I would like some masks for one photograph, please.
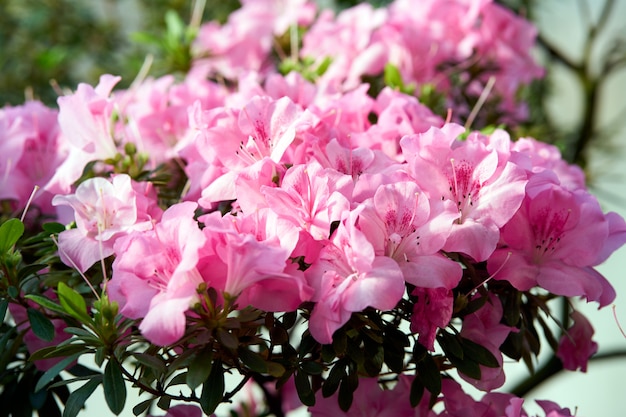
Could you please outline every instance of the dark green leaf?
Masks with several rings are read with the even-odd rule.
[[[501,367],[497,360],[495,356],[485,347],[466,338],[461,338],[461,343],[466,356],[471,359],[482,365],[487,367],[496,368]]]
[[[59,362],[46,371],[40,378],[37,383],[34,392],[38,391],[42,389],[50,382],[62,371],[70,364],[79,358],[79,354],[75,354],[70,356],[63,359]]]
[[[443,350],[448,354],[454,355],[459,358],[463,359],[464,355],[463,349],[457,335],[452,334],[445,331],[441,331],[437,338]]]
[[[299,398],[302,403],[307,406],[313,406],[315,403],[315,396],[311,387],[310,381],[307,374],[303,372],[298,370],[294,375],[294,379],[297,392]]]
[[[149,400],[145,400],[134,406],[132,410],[134,415],[137,416],[141,415],[149,409],[151,405],[154,400],[152,399],[147,399]]]
[[[65,405],[63,413],[63,417],[76,417],[80,411],[83,407],[86,400],[90,397],[101,382],[102,380],[100,376],[96,378],[92,379],[83,385],[82,387],[71,393]]]
[[[4,297],[1,301],[0,299],[0,323],[3,323],[6,315],[7,307],[8,309],[9,300],[5,298]]]
[[[24,226],[22,222],[18,219],[12,218],[3,223],[0,227],[0,256],[1,256],[8,252],[15,244],[24,233]]]
[[[148,367],[154,369],[155,372],[160,373],[166,373],[167,367],[163,359],[159,356],[152,355],[147,353],[136,353],[132,355],[139,363]]]
[[[53,341],[55,334],[55,330],[54,326],[50,320],[46,317],[39,311],[33,308],[27,308],[27,315],[33,332],[36,336],[45,341]]]
[[[423,384],[420,379],[416,377],[413,381],[411,385],[410,396],[410,402],[412,407],[416,407],[420,402],[423,396],[425,388]]]
[[[172,398],[167,395],[163,395],[165,396],[160,397],[158,401],[157,402],[157,406],[161,409],[165,411],[169,410]]]
[[[42,227],[44,231],[50,234],[56,234],[60,233],[65,230],[65,226],[63,224],[55,222],[50,222],[48,223],[43,223]]]
[[[285,367],[279,363],[271,361],[267,361],[269,362],[266,362],[267,368],[268,369],[267,373],[272,376],[278,378],[284,375],[286,371]]]
[[[322,373],[324,369],[323,365],[317,362],[309,361],[305,361],[300,364],[300,368],[306,373],[309,375],[318,375]]]
[[[422,360],[417,363],[417,375],[426,389],[434,395],[438,395],[441,391],[441,374],[436,362],[431,355],[427,354]]]
[[[106,402],[109,408],[115,415],[119,415],[124,408],[126,399],[126,387],[122,373],[122,370],[119,364],[113,360],[109,360],[104,372],[103,385],[104,394]]]
[[[338,396],[338,404],[341,410],[347,412],[350,408],[353,402],[353,396],[354,392],[358,387],[358,376],[356,372],[349,372],[343,379],[339,389]]]
[[[220,360],[214,362],[208,378],[203,385],[200,400],[201,407],[205,414],[210,415],[213,413],[224,397],[224,390],[225,386],[224,377],[224,371]]]
[[[45,264],[32,264],[21,268],[18,272],[18,281],[22,281],[29,276],[38,272],[47,267],[47,265]],[[23,281],[22,283],[23,286]]]
[[[18,297],[19,293],[19,291],[17,287],[13,286],[9,286],[8,290],[7,291],[10,298],[15,299]]]
[[[62,282],[59,282],[57,290],[60,303],[66,312],[83,323],[87,324],[92,321],[87,312],[86,302],[80,294]]]
[[[448,358],[452,364],[456,367],[458,371],[471,378],[476,379],[481,379],[481,372],[480,367],[478,363],[468,358],[461,359],[453,355],[448,355]]]
[[[234,335],[223,328],[219,328],[217,331],[217,338],[220,343],[225,347],[231,350],[237,349],[239,342],[238,338]]]
[[[199,352],[198,353],[189,366],[186,376],[186,383],[190,389],[194,390],[206,381],[210,373],[213,360],[213,353],[211,349],[206,349]]]
[[[345,362],[339,361],[333,366],[328,375],[322,386],[322,394],[324,398],[329,397],[335,393],[338,388],[341,381],[346,374],[345,366]]]
[[[305,331],[302,336],[300,344],[298,351],[299,357],[301,358],[305,357],[308,353],[312,352],[319,343],[312,337],[308,331]]]
[[[238,350],[239,357],[244,364],[250,369],[255,372],[260,373],[268,373],[267,365],[265,359],[258,354],[247,349],[241,346]]]
[[[67,314],[64,308],[58,304],[52,301],[46,297],[32,294],[30,294],[25,296],[25,298],[31,300],[40,305],[48,310],[63,314]]]

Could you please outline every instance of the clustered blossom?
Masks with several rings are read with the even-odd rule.
[[[386,62],[398,67],[404,83],[435,84],[457,117],[466,115],[465,104],[451,101],[456,87],[447,74],[452,71],[478,95],[491,76],[496,76],[495,93],[509,119],[519,118],[521,109],[514,99],[517,89],[542,73],[527,54],[535,33],[529,24],[490,1],[419,2],[397,0],[384,10],[361,5],[335,15],[325,11],[317,18],[309,1],[291,2],[281,14],[278,0],[248,1],[222,26],[212,23],[202,28],[194,48],[207,52],[182,82],[170,76],[146,80],[126,90],[113,90],[120,78],[105,74],[96,88],[82,83],[74,93],[59,98],[59,114],[36,103],[0,110],[0,198],[24,207],[27,189],[35,184],[56,197],[35,202],[48,214],[54,205],[67,228],[58,235],[58,254],[63,263],[84,272],[100,261],[112,256],[112,274],[105,291],[123,316],[140,321],[139,330],[150,343],[165,347],[175,345],[208,307],[207,288],[216,292],[215,307],[242,310],[250,306],[266,312],[305,311],[307,331],[320,344],[332,344],[336,334],[356,314],[367,309],[386,312],[407,301],[411,307],[405,314],[416,342],[435,353],[438,338],[448,326],[460,327],[459,337],[481,346],[495,358],[497,366],[480,366],[479,378],[460,376],[479,389],[489,392],[504,385],[502,343],[520,328],[506,324],[504,305],[488,285],[506,282],[516,291],[586,298],[604,307],[615,299],[614,289],[595,268],[626,241],[626,221],[614,213],[605,214],[586,188],[582,171],[563,161],[557,149],[528,138],[514,140],[501,128],[488,133],[470,131],[389,85],[373,93],[362,77],[381,75]],[[408,398],[414,376],[402,374],[384,388],[376,378],[361,378],[349,414],[339,410],[336,397],[319,398],[311,415],[470,416],[523,417],[522,399],[490,392],[477,402],[466,395],[451,377],[442,378],[441,412],[431,411],[427,394],[415,409],[398,398]],[[300,56],[332,57],[328,70],[313,81],[294,71],[282,76],[271,63],[272,42],[296,23],[306,28]],[[558,354],[567,369],[586,369],[586,362],[596,350],[591,326],[580,313],[573,314],[574,324],[560,343]],[[186,181],[175,202],[158,195],[148,173],[175,166]],[[547,417],[570,416],[570,412],[543,402]],[[23,165],[49,154],[34,176]],[[476,303],[475,311],[457,317],[460,303]],[[232,87],[208,80],[217,74],[233,81]],[[170,410],[171,417],[194,411],[182,406]],[[474,65],[485,70],[475,79],[467,79]],[[94,178],[81,178],[87,164]],[[471,275],[479,263],[486,275]]]

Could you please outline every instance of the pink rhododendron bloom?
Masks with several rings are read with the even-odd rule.
[[[59,234],[58,242],[60,259],[67,265],[78,268],[82,273],[99,260],[114,254],[113,246],[117,237],[135,230],[147,230],[152,228],[154,219],[160,217],[160,211],[157,207],[153,189],[149,185],[141,191],[137,184],[134,188],[131,179],[126,173],[114,176],[111,181],[100,177],[89,179],[79,185],[75,194],[55,196],[52,201],[53,205],[67,205],[73,209],[77,228],[66,230]]]
[[[416,299],[411,318],[411,331],[418,334],[418,342],[431,351],[435,351],[434,342],[439,328],[444,328],[449,324],[452,317],[454,298],[451,290],[441,287],[432,289],[428,288],[422,288],[416,287],[411,294]]]
[[[197,204],[190,202],[184,202],[172,206],[164,212],[161,221],[151,230],[133,232],[118,239],[115,244],[114,249],[116,256],[113,266],[113,275],[107,286],[110,299],[119,303],[121,314],[134,319],[143,318],[139,328],[143,335],[152,343],[163,346],[176,342],[184,334],[186,319],[185,314],[197,299],[196,289],[203,280],[197,268],[200,250],[207,240],[193,217]]]
[[[486,260],[495,249],[500,237],[500,227],[504,226],[515,213],[523,200],[527,178],[524,170],[507,160],[508,155],[506,149],[510,141],[503,131],[493,135],[493,142],[485,143],[485,139],[477,135],[471,135],[464,141],[459,141],[455,138],[465,130],[460,126],[451,123],[440,129],[432,128],[426,133],[407,136],[400,141],[407,163],[407,168],[410,175],[431,200],[450,200],[456,205],[460,216],[454,223],[449,237],[443,249],[447,251],[464,253],[470,256],[476,261]]]
[[[318,240],[328,239],[332,222],[340,220],[342,216],[351,206],[346,196],[351,190],[352,182],[350,177],[328,170],[323,170],[318,164],[312,163],[307,165],[296,165],[287,170],[280,186],[275,188],[264,187],[262,191],[270,208],[282,218],[289,221]]]
[[[319,84],[328,86],[339,91],[352,89],[360,84],[360,76],[368,73],[372,74],[371,68],[374,64],[376,69],[382,69],[381,61],[376,57],[383,54],[378,51],[367,51],[371,35],[374,29],[385,23],[387,11],[383,8],[375,9],[369,4],[364,3],[342,11],[336,17],[328,10],[323,11],[303,38],[303,47],[299,54],[303,57],[315,57],[318,61],[318,65],[328,57],[332,58],[330,66],[322,76]]]
[[[297,241],[298,231],[291,223],[279,218],[267,209],[247,215],[240,214],[236,216],[228,215],[222,217],[218,211],[199,218],[205,225],[203,232],[206,238],[206,245],[202,248],[200,261],[198,267],[204,280],[208,285],[237,298],[237,303],[241,309],[249,305],[267,311],[293,311],[304,301],[309,300],[313,293],[312,288],[307,284],[301,271],[290,268],[291,263],[289,259]]]
[[[585,181],[585,176],[584,172],[579,166],[570,164],[563,160],[560,151],[556,146],[541,142],[531,138],[520,138],[514,142],[511,148],[512,152],[511,158],[516,163],[532,173],[545,173],[547,171],[556,175],[560,184],[567,189],[571,190],[582,189],[586,188]]]
[[[605,278],[591,268],[605,257],[605,244],[614,249],[623,244],[626,235],[616,230],[624,230],[623,226],[616,225],[612,228],[595,198],[583,190],[570,191],[557,185],[544,182],[539,175],[534,175],[529,184],[528,193],[520,209],[515,215],[502,229],[502,241],[505,245],[494,253],[488,261],[488,269],[495,279],[506,279],[519,290],[525,291],[535,286],[540,286],[555,294],[569,296],[584,296],[591,301],[598,301],[601,307],[614,300],[615,292]],[[614,238],[609,240],[612,229],[615,229]]]
[[[210,152],[216,163],[224,167],[224,173],[213,181],[203,190],[200,204],[207,206],[212,202],[235,199],[234,188],[234,181],[239,172],[265,158],[269,158],[275,162],[280,162],[288,148],[295,138],[297,124],[302,122],[302,111],[287,97],[275,100],[265,96],[256,96],[240,110],[224,109],[217,109],[202,117],[210,117],[211,121],[205,130],[200,132],[204,152]]]
[[[588,360],[598,351],[598,344],[592,340],[594,330],[590,322],[579,311],[575,311],[570,314],[574,324],[561,337],[558,348],[557,356],[562,362],[565,369],[575,371],[579,369],[586,373]]]
[[[60,166],[55,175],[47,186],[48,190],[53,193],[68,193],[73,182],[79,178],[85,165],[92,161],[113,158],[117,154],[118,140],[116,136],[114,114],[116,104],[114,98],[110,97],[113,87],[122,79],[108,74],[101,76],[99,84],[95,87],[83,83],[79,84],[76,93],[58,98],[59,112],[58,120],[64,140],[68,143],[69,154],[64,163]]]
[[[48,108],[38,101],[29,101],[21,106],[0,108],[0,200],[13,200],[15,209],[23,209],[35,187],[42,188],[46,186],[67,154],[67,149],[60,135],[57,119],[58,111]],[[45,214],[53,214],[54,210],[51,204],[52,195],[47,191],[39,190],[35,195],[32,203],[36,206]]]
[[[383,310],[392,309],[401,298],[405,288],[403,275],[397,263],[389,257],[376,255],[373,247],[364,234],[355,226],[361,207],[352,212],[339,224],[338,228],[321,252],[318,260],[304,272],[315,292],[313,299],[316,303],[310,318],[309,327],[312,336],[319,342],[323,344],[331,343],[333,333],[348,321],[352,313],[364,310],[368,306]]]
[[[354,393],[352,407],[346,412],[341,410],[338,404],[338,393],[326,398],[318,395],[314,406],[309,408],[312,417],[337,417],[341,416],[352,417],[434,417],[438,415],[428,407],[429,395],[424,395],[421,402],[414,408],[410,405],[409,398],[413,376],[401,375],[393,388],[383,387],[378,383],[377,378],[360,378],[358,387]]]
[[[385,255],[395,260],[402,270],[406,281],[419,287],[452,289],[457,285],[462,273],[461,266],[438,252],[444,247],[452,228],[453,222],[460,216],[454,205],[448,201],[431,203],[414,182],[399,182],[378,187],[373,198],[363,203],[364,209],[359,218],[359,227],[373,245],[377,255]]]

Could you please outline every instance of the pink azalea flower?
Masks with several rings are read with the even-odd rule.
[[[70,206],[74,211],[74,216],[77,228],[64,231],[59,234],[59,256],[66,265],[78,268],[82,273],[99,260],[114,254],[113,246],[117,238],[122,235],[134,230],[147,230],[152,228],[153,216],[160,217],[160,210],[156,205],[153,189],[149,186],[141,191],[137,184],[134,188],[130,177],[124,173],[113,177],[110,181],[100,177],[89,179],[79,185],[75,194],[55,196],[51,203],[56,206],[63,205]]]
[[[594,330],[590,322],[579,311],[575,311],[570,314],[574,324],[561,337],[557,352],[557,356],[562,362],[565,369],[575,371],[579,369],[586,373],[588,360],[598,351],[598,344],[592,340]]]
[[[316,162],[305,165],[296,165],[287,170],[280,186],[275,188],[265,187],[261,190],[265,196],[268,206],[283,219],[287,220],[301,229],[311,234],[315,239],[320,240],[328,239],[332,222],[339,220],[344,213],[349,209],[350,203],[346,196],[350,194],[352,182],[350,177],[336,173],[331,170],[323,170]]]
[[[407,136],[400,141],[407,163],[408,172],[421,189],[425,191],[430,199],[443,201],[450,200],[456,205],[460,216],[454,223],[449,237],[443,249],[447,251],[464,253],[470,256],[476,261],[485,261],[496,248],[500,235],[500,227],[504,226],[515,213],[522,202],[527,181],[525,171],[507,160],[508,154],[505,147],[509,143],[508,136],[503,132],[498,132],[500,138],[494,134],[494,142],[486,143],[479,135],[470,135],[466,141],[456,141],[457,136],[465,130],[461,126],[450,124],[440,129],[432,128],[426,133]],[[506,142],[502,143],[502,134]]]
[[[281,162],[286,151],[295,138],[297,124],[302,122],[302,111],[287,97],[276,100],[266,96],[257,96],[239,111],[227,109],[217,109],[204,117],[210,117],[211,121],[206,130],[201,132],[203,144],[201,152],[211,152],[210,157],[225,168],[223,174],[212,182],[203,190],[200,204],[205,205],[218,201],[235,199],[233,183],[239,172],[265,158],[269,158],[276,163]]]
[[[64,140],[68,143],[69,153],[67,158],[50,181],[46,188],[52,193],[61,194],[68,193],[72,185],[80,176],[85,165],[93,160],[101,160],[116,157],[118,144],[115,129],[114,113],[115,101],[110,95],[113,88],[121,78],[110,75],[103,75],[95,88],[87,84],[79,84],[76,93],[58,98],[59,114],[58,120]]]
[[[358,208],[347,216],[339,225],[337,230],[320,253],[319,259],[304,272],[315,292],[313,299],[316,303],[309,321],[309,329],[313,337],[319,342],[325,344],[331,343],[333,333],[348,321],[352,313],[364,310],[367,306],[382,310],[392,309],[403,296],[405,287],[402,272],[394,260],[385,256],[376,256],[373,247],[364,234],[356,227],[357,219],[362,208]]]
[[[439,328],[445,328],[450,322],[453,310],[454,298],[451,290],[441,287],[432,289],[428,288],[421,288],[417,287],[411,294],[416,300],[411,317],[411,331],[418,334],[418,342],[431,351],[435,351],[434,342]]]
[[[528,188],[528,193],[520,209],[515,215],[502,229],[502,241],[504,245],[491,256],[488,262],[488,269],[495,279],[506,279],[519,290],[525,291],[535,286],[540,286],[555,294],[569,296],[584,296],[589,300],[599,302],[600,306],[606,305],[614,299],[615,292],[605,278],[591,268],[605,258],[607,252],[620,246],[624,243],[626,236],[623,232],[625,226],[620,222],[612,227],[602,211],[596,199],[583,190],[569,191],[556,184],[545,183],[538,174],[531,178]]]
[[[41,188],[46,186],[67,155],[67,149],[60,135],[57,119],[58,111],[45,107],[42,103],[35,101],[30,101],[21,106],[0,108],[0,200],[14,200],[15,210],[24,208],[36,185]],[[48,191],[41,190],[35,194],[33,202],[44,214],[55,214],[51,203],[52,196]]]
[[[116,256],[113,266],[113,276],[106,286],[110,299],[119,303],[121,314],[134,319],[143,318],[139,328],[143,335],[152,343],[163,346],[176,342],[184,333],[186,318],[185,314],[197,299],[196,289],[203,280],[197,268],[200,250],[207,240],[193,217],[197,204],[190,202],[184,202],[170,207],[152,230],[133,232],[118,239],[115,244],[114,249]]]
[[[293,311],[304,301],[309,300],[313,293],[312,288],[306,283],[302,272],[289,267],[291,263],[289,259],[297,241],[298,231],[293,224],[278,217],[267,209],[258,211],[247,216],[240,214],[236,216],[227,215],[222,217],[218,211],[199,218],[205,225],[203,231],[207,242],[201,253],[201,257],[198,267],[204,279],[210,286],[237,298],[237,303],[241,309],[249,305],[267,311]]]
[[[337,417],[341,416],[352,417],[435,417],[436,413],[428,408],[429,396],[425,395],[416,408],[411,407],[409,400],[410,388],[414,376],[400,375],[398,381],[393,388],[383,387],[379,384],[376,378],[360,378],[358,387],[354,393],[352,407],[346,412],[342,411],[338,404],[337,393],[327,398],[317,395],[316,404],[308,409],[312,417]]]
[[[444,247],[452,228],[453,221],[459,217],[459,213],[451,202],[429,201],[414,182],[398,182],[378,187],[373,198],[365,202],[363,211],[359,219],[359,227],[374,246],[376,254],[390,257],[400,265],[406,281],[418,287],[453,289],[462,276],[461,266],[438,252]]]

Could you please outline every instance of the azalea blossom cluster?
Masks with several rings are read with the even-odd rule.
[[[583,171],[565,162],[556,148],[531,138],[512,139],[504,129],[469,130],[456,122],[469,116],[469,101],[493,87],[494,114],[499,122],[520,120],[524,104],[515,98],[518,89],[543,73],[527,54],[535,34],[529,23],[490,1],[411,2],[399,0],[380,10],[363,5],[333,15],[306,2],[248,1],[222,26],[211,22],[200,29],[195,46],[198,57],[191,72],[181,81],[172,76],[138,81],[126,90],[114,88],[121,78],[104,74],[96,87],[84,84],[58,100],[58,112],[35,102],[0,110],[0,197],[7,212],[27,209],[26,225],[36,228],[44,218],[65,225],[54,231],[57,262],[35,272],[46,278],[33,292],[45,296],[11,304],[13,319],[27,331],[38,302],[48,316],[64,310],[102,339],[110,356],[104,380],[129,358],[139,340],[150,347],[134,358],[143,364],[168,363],[189,350],[197,360],[194,364],[176,363],[186,372],[188,388],[208,387],[200,397],[191,394],[182,401],[199,402],[206,414],[231,398],[224,392],[223,372],[237,373],[273,392],[297,392],[283,397],[283,411],[289,411],[295,394],[313,416],[360,415],[526,417],[521,398],[493,391],[504,385],[503,354],[517,360],[538,354],[538,347],[527,347],[537,317],[557,296],[578,297],[605,307],[616,297],[611,284],[594,269],[626,241],[626,222],[616,213],[605,213],[586,187]],[[580,312],[572,311],[572,324],[554,348],[566,369],[583,369],[597,349],[591,325]],[[56,276],[76,270],[88,280],[100,274],[102,297],[87,310],[95,312],[93,321],[80,310]],[[432,84],[451,112],[438,114],[405,89]],[[273,55],[285,35],[292,40],[288,73],[281,73]],[[172,376],[164,369],[162,382],[155,373],[142,389],[157,397],[166,395],[160,386]],[[478,401],[464,393],[454,374],[488,394]],[[571,416],[569,411],[549,402],[540,404],[548,417]],[[188,405],[173,407],[168,415],[192,415],[201,411]],[[59,320],[53,344],[72,343]],[[383,86],[390,67],[401,75],[400,84]],[[33,352],[46,344],[31,335],[24,339]],[[44,349],[40,360],[64,356]],[[35,361],[44,371],[56,363]],[[59,303],[48,291],[57,288]]]

